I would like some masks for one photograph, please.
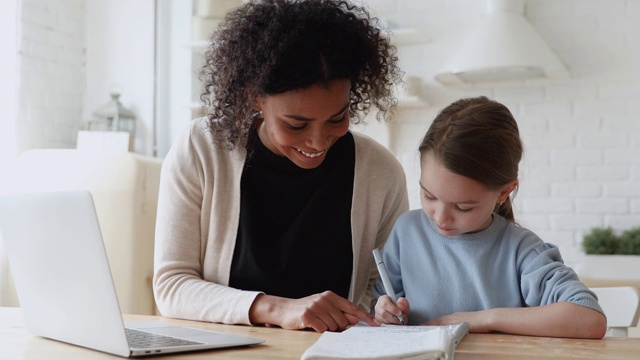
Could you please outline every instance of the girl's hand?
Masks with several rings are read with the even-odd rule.
[[[408,322],[408,318],[410,311],[410,305],[407,299],[403,297],[399,298],[398,299],[396,304],[393,303],[388,295],[383,295],[378,298],[375,308],[375,319],[382,323],[401,325],[398,315],[403,315],[405,326]]]
[[[354,325],[361,320],[370,325],[376,326],[380,324],[374,317],[349,301],[330,291],[325,292],[298,299],[292,299],[266,295],[259,295],[254,302],[249,312],[251,322],[277,326],[287,329],[312,329],[318,332],[331,331],[340,331],[346,329],[349,325]]]
[[[495,308],[481,311],[456,313],[425,322],[424,325],[445,325],[458,324],[466,321],[471,324],[470,332],[479,333],[485,333],[494,331],[513,334],[547,337],[557,337],[599,339],[605,335],[607,326],[606,319],[604,315],[593,309],[567,302],[560,302],[541,306],[517,308]]]
[[[487,333],[493,331],[491,327],[491,310],[482,310],[484,311],[466,312],[461,312],[455,313],[430,320],[420,325],[432,325],[436,326],[445,325],[453,325],[465,322],[471,323],[470,332],[477,333]]]

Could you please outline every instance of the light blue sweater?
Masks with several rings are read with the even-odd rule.
[[[446,237],[439,234],[435,226],[420,209],[407,212],[398,219],[383,249],[383,259],[389,272],[389,276],[398,297],[404,297],[409,301],[411,308],[408,324],[419,324],[431,319],[457,312],[475,311],[493,308],[538,306],[559,302],[570,302],[602,312],[596,297],[578,278],[575,272],[564,264],[557,246],[544,242],[531,231],[520,227],[494,213],[492,224],[486,229],[477,233]],[[375,300],[386,292],[379,277],[372,289]]]

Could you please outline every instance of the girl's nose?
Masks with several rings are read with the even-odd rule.
[[[435,211],[434,216],[434,220],[435,220],[437,224],[442,225],[446,224],[449,222],[450,218],[449,213],[445,207],[441,206]]]

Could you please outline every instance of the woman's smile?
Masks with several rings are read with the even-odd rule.
[[[326,151],[315,152],[315,153],[303,151],[303,150],[294,147],[296,150],[305,156],[309,158],[315,158],[320,156],[324,154],[325,152]]]

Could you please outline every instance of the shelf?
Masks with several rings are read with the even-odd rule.
[[[402,97],[398,97],[398,107],[405,108],[415,108],[417,109],[422,108],[426,108],[428,105],[428,103],[416,96],[406,96]]]
[[[427,38],[422,37],[415,28],[394,28],[390,29],[386,29],[385,31],[389,36],[392,43],[397,46],[402,45],[412,45],[425,44],[431,42],[431,40]]]

